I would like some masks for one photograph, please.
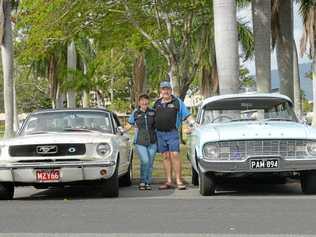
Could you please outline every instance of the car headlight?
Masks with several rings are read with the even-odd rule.
[[[316,142],[309,142],[311,143],[307,143],[306,148],[309,155],[311,155],[315,156],[316,154]]]
[[[100,145],[99,143],[96,149],[98,155],[104,157],[110,154],[111,152],[111,145],[108,143],[101,143]]]
[[[205,144],[203,148],[203,152],[205,159],[207,159],[214,160],[219,158],[219,148],[218,144],[210,143],[209,144]]]

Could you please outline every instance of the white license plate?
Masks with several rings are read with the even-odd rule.
[[[36,170],[36,180],[40,182],[58,182],[60,179],[60,170],[56,169],[45,169],[41,170]]]
[[[279,168],[279,160],[277,159],[254,159],[250,160],[250,168],[253,169],[272,169]]]

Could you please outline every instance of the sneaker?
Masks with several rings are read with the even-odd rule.
[[[146,190],[146,186],[145,183],[140,183],[138,187],[138,189],[142,191],[145,190]]]
[[[152,190],[152,188],[150,184],[146,184],[145,189],[148,190]]]

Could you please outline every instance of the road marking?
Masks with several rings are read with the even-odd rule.
[[[241,236],[252,237],[297,237],[295,236],[304,237],[310,237],[316,235],[305,235],[285,234],[217,234],[207,233],[203,234],[191,233],[193,234],[181,233],[174,234],[168,233],[113,233],[109,234],[95,233],[0,233],[0,237],[102,237],[158,237],[243,237]]]

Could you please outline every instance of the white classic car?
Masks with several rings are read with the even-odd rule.
[[[192,132],[189,140],[190,146],[188,157],[192,164],[192,183],[199,186],[201,195],[212,195],[221,183],[235,181],[240,177],[248,179],[262,177],[285,181],[287,177],[300,177],[303,192],[309,194],[316,193],[316,129],[299,122],[293,110],[293,104],[289,98],[281,94],[245,93],[243,94],[236,94],[216,96],[205,99],[199,109],[197,116],[198,127]]]
[[[132,151],[128,136],[124,135],[119,125],[119,121],[116,115],[109,111],[102,109],[62,109],[60,110],[44,110],[30,114],[26,119],[18,132],[16,137],[8,139],[4,139],[0,141],[1,154],[0,157],[0,199],[12,199],[14,194],[14,187],[19,186],[32,185],[38,188],[45,188],[53,186],[61,186],[79,184],[95,184],[96,190],[106,197],[117,197],[119,194],[119,184],[126,186],[131,185],[131,173]]]

